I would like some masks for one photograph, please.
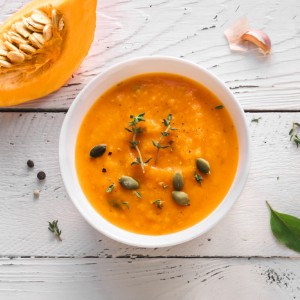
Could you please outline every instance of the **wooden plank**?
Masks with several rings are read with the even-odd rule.
[[[67,109],[81,89],[96,75],[101,73],[114,64],[130,58],[151,55],[167,55],[183,58],[203,66],[221,78],[233,92],[244,108],[248,110],[283,110],[300,109],[299,95],[300,91],[300,59],[299,55],[300,37],[298,33],[300,19],[297,13],[300,4],[298,0],[280,1],[265,1],[261,2],[242,0],[237,2],[233,0],[201,1],[177,0],[156,0],[151,2],[144,0],[138,1],[118,0],[113,2],[99,1],[97,12],[97,28],[94,42],[88,56],[74,76],[58,91],[40,100],[25,104],[17,107],[25,109]],[[273,51],[271,56],[264,57],[255,53],[245,54],[231,53],[223,34],[224,29],[236,20],[245,15],[249,18],[252,27],[264,29],[270,36],[273,44]],[[0,1],[0,22],[30,0],[20,0],[16,1]],[[284,24],[278,20],[284,20]]]
[[[185,244],[163,249],[143,249],[131,247],[110,240],[90,227],[79,214],[66,194],[60,175],[58,160],[58,141],[61,125],[64,119],[64,113],[0,113],[0,209],[1,213],[0,224],[0,256],[97,256],[101,257],[132,256],[234,256],[285,256],[298,257],[300,255],[278,244],[271,234],[269,224],[269,211],[264,201],[269,200],[274,209],[300,217],[299,192],[300,173],[298,164],[300,149],[290,142],[288,133],[293,121],[299,121],[300,113],[246,113],[250,131],[252,164],[247,184],[242,194],[233,209],[216,227],[201,237]],[[62,232],[63,242],[56,241],[47,228],[47,221],[58,219]],[[43,182],[39,182],[36,175],[39,170],[45,171],[48,178]],[[37,188],[41,189],[40,199],[34,199],[32,191]],[[28,169],[26,162],[30,158],[36,163],[34,169]],[[259,123],[252,122],[252,118],[259,118]]]
[[[21,300],[36,300],[65,299],[69,298],[90,300],[95,299],[107,300],[158,299],[226,299],[235,300],[270,299],[274,300],[299,299],[300,295],[300,259],[295,260],[281,259],[262,259],[258,258],[248,259],[221,258],[201,259],[181,259],[176,259],[53,259],[0,259],[0,298],[8,300],[16,299]]]

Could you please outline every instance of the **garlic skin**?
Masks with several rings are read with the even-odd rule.
[[[269,54],[271,51],[271,41],[268,35],[264,32],[260,30],[249,30],[241,36],[241,38],[242,40],[251,42],[254,44],[259,48],[260,48],[263,54]]]

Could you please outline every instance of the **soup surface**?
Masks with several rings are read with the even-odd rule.
[[[76,147],[76,169],[81,186],[87,198],[96,211],[109,221],[117,226],[132,232],[151,235],[158,235],[175,232],[192,226],[208,216],[220,203],[228,191],[235,176],[238,160],[238,144],[236,130],[229,114],[218,98],[206,88],[190,79],[169,74],[142,74],[126,80],[111,88],[99,98],[86,115],[83,121],[78,135]],[[173,186],[172,182],[175,171],[181,173],[185,184],[181,190],[189,196],[189,205],[183,206],[176,203],[172,197]],[[139,182],[139,188],[132,190],[125,189],[119,182],[121,176],[129,176]],[[196,158],[203,158],[210,163],[210,174],[203,174],[196,167]],[[106,152],[95,159],[90,156],[91,149],[100,144],[106,144]],[[144,121],[140,121],[135,125],[139,128],[135,138],[132,123],[133,117],[143,114]],[[138,151],[139,149],[143,162],[152,159],[142,167]]]

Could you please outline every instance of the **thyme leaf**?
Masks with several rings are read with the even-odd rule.
[[[124,204],[129,210],[130,208],[129,203],[126,201],[122,202],[123,206]]]
[[[141,199],[142,197],[142,196],[138,191],[134,191],[134,192],[137,197]]]
[[[198,173],[195,171],[194,173],[194,177],[197,182],[201,185],[203,181],[203,177]]]
[[[160,199],[158,199],[154,201],[151,203],[157,207],[157,208],[161,209],[163,206],[163,201]]]
[[[58,225],[58,220],[55,220],[51,222],[48,222],[49,226],[48,224],[48,229],[61,241],[62,241],[61,236],[62,231],[59,229],[57,223]]]
[[[300,137],[298,136],[298,132],[300,129],[300,124],[296,122],[293,122],[293,124],[291,130],[289,132],[291,142],[292,141],[296,144],[297,148],[300,144]]]
[[[111,193],[112,192],[114,188],[114,184],[112,184],[107,188],[106,192],[109,193]]]
[[[224,106],[223,105],[219,105],[214,108],[217,110],[219,110],[224,108]]]
[[[251,122],[255,122],[258,123],[261,118],[261,117],[257,118],[253,118],[251,121]]]

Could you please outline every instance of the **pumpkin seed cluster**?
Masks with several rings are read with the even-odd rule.
[[[25,61],[31,60],[34,56],[40,52],[39,50],[44,48],[48,42],[53,38],[56,31],[59,35],[64,28],[64,19],[62,14],[57,10],[50,6],[42,9],[34,9],[29,16],[25,17],[14,23],[8,31],[2,34],[0,38],[0,68],[7,69],[11,68],[16,65],[20,65]]]

